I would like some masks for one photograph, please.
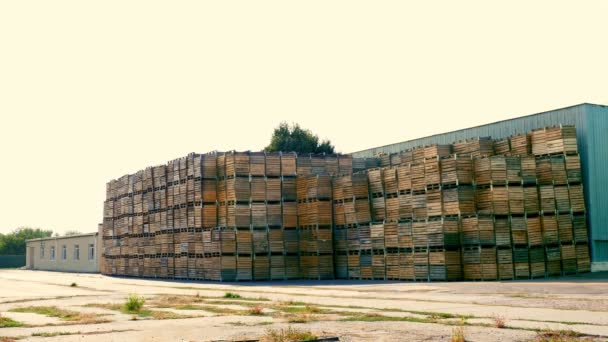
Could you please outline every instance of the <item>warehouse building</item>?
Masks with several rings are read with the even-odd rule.
[[[99,242],[99,234],[96,232],[85,234],[67,236],[32,239],[26,241],[26,268],[32,270],[40,270],[70,272],[87,273],[99,273],[100,267]]]
[[[395,153],[419,146],[435,144],[447,144],[457,141],[472,138],[490,136],[495,139],[500,139],[519,134],[524,134],[536,129],[550,126],[565,125],[575,125],[582,170],[584,191],[591,249],[592,271],[608,270],[608,178],[606,174],[608,167],[608,106],[584,103],[582,104],[516,118],[421,138],[369,149],[352,153],[354,158],[364,158],[371,157],[386,153]]]

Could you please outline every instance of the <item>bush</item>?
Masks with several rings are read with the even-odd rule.
[[[226,292],[224,296],[224,298],[237,299],[241,298],[241,296],[239,294],[230,292]]]
[[[255,306],[250,308],[249,310],[249,314],[252,315],[257,315],[257,316],[265,314],[263,312],[263,307],[260,305],[255,305]]]
[[[290,326],[285,329],[267,329],[265,335],[261,337],[260,341],[271,342],[280,342],[303,341],[309,341],[317,339],[318,337],[309,331],[305,331],[293,328]]]
[[[125,309],[130,312],[139,312],[143,307],[145,303],[145,298],[141,296],[139,296],[135,294],[130,294],[125,303]]]
[[[501,328],[501,329],[506,327],[506,319],[504,316],[497,314],[496,314],[492,316],[492,318],[494,322],[494,326],[497,328]]]
[[[78,287],[77,283],[73,282],[74,283],[71,283],[70,287]]]

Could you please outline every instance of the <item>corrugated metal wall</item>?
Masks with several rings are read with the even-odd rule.
[[[353,157],[370,157],[380,153],[393,153],[419,146],[435,144],[446,144],[465,139],[489,136],[496,139],[522,133],[526,133],[534,129],[562,124],[576,125],[577,131],[577,138],[581,157],[585,196],[591,240],[597,240],[597,243],[592,243],[592,262],[608,262],[608,179],[606,175],[608,168],[608,107],[590,104],[582,104],[569,107],[498,122],[460,130],[393,144],[352,153]]]

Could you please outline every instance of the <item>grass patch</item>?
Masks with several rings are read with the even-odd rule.
[[[14,320],[8,317],[3,317],[5,316],[0,315],[0,328],[19,327],[23,326],[24,324],[20,322]]]
[[[582,337],[585,335],[571,330],[554,330],[546,329],[538,332],[536,337],[533,341],[540,342],[571,342],[586,341],[590,341],[590,339]]]
[[[240,299],[241,297],[238,293],[228,292],[227,291],[224,295],[224,298],[235,299]]]
[[[82,333],[80,331],[76,332],[70,332],[61,331],[57,332],[42,332],[32,333],[31,337],[53,337],[58,336],[73,335]]]
[[[104,323],[110,321],[106,319],[100,319],[98,314],[85,313],[74,311],[62,309],[52,306],[30,306],[26,307],[14,308],[8,311],[14,312],[33,313],[44,315],[50,317],[54,317],[58,318],[63,321],[71,322],[75,324],[89,324]]]
[[[188,305],[184,306],[179,306],[174,308],[179,309],[181,309],[185,307],[186,308],[192,310],[201,310],[213,313],[225,315],[243,315],[247,314],[246,311],[220,307],[209,305]]]
[[[124,303],[125,310],[129,312],[130,313],[136,313],[140,311],[144,306],[145,302],[145,298],[141,296],[139,296],[135,294],[130,294],[127,298],[125,304]]]
[[[403,321],[421,323],[433,323],[437,321],[431,318],[409,317],[403,317],[387,316],[379,314],[373,313],[368,313],[356,314],[356,313],[344,318],[340,321],[360,321],[367,322],[390,321]]]
[[[172,319],[192,318],[193,316],[186,315],[182,315],[168,311],[155,310],[151,310],[143,308],[136,312],[130,311],[127,309],[125,305],[115,304],[109,304],[111,303],[103,304],[94,303],[92,304],[86,304],[85,307],[93,307],[106,309],[120,312],[126,314],[133,315],[131,320],[136,320],[139,318],[146,318],[159,320]]]
[[[229,322],[225,323],[225,324],[237,326],[258,326],[271,325],[275,323],[271,321],[265,321],[254,323],[248,323],[240,321],[236,321],[238,322]]]
[[[317,339],[318,337],[309,331],[302,330],[294,328],[292,326],[282,329],[267,329],[264,335],[260,337],[260,341],[267,342],[279,342],[302,341],[311,341]]]
[[[318,320],[316,318],[316,317],[310,314],[306,313],[290,313],[285,316],[288,323],[307,323]]]
[[[322,309],[316,306],[312,305],[294,306],[288,305],[284,305],[284,303],[280,303],[279,305],[272,306],[273,309],[279,311],[286,313],[305,313],[312,314],[325,313],[329,313],[331,310]]]

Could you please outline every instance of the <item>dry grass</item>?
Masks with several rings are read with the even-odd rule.
[[[109,320],[105,319],[99,318],[101,315],[89,313],[85,313],[74,311],[62,309],[52,306],[31,306],[27,307],[14,308],[9,311],[13,312],[20,312],[41,314],[46,316],[59,318],[60,320],[70,322],[74,324],[93,324],[109,322]]]
[[[109,304],[111,303],[103,304],[94,303],[85,305],[87,307],[94,307],[106,309],[120,312],[124,314],[132,315],[131,320],[137,320],[140,318],[146,318],[159,320],[172,319],[192,318],[193,316],[186,315],[182,315],[172,312],[168,311],[156,310],[151,310],[143,308],[136,312],[130,311],[127,309],[125,305],[115,304]]]
[[[501,329],[506,327],[506,319],[504,316],[497,314],[495,314],[491,317],[494,323],[494,327],[499,328]]]
[[[460,326],[455,328],[452,330],[451,342],[465,342],[466,340],[466,331],[464,326]]]
[[[264,315],[263,309],[265,309],[260,305],[259,304],[249,309],[248,313],[251,315],[257,316]]]
[[[18,339],[23,338],[21,337],[17,338],[13,337],[10,337],[0,336],[0,342],[14,342]]]
[[[61,331],[57,332],[42,332],[32,333],[31,337],[52,337],[61,336],[72,335],[81,334],[81,332],[80,331],[76,332],[70,332]]]
[[[314,321],[316,321],[316,317],[310,314],[306,313],[298,312],[300,313],[289,313],[285,315],[285,317],[288,323],[308,323]]]
[[[288,342],[305,341],[309,341],[317,339],[318,337],[309,331],[302,330],[294,328],[290,326],[284,329],[267,329],[264,335],[260,337],[260,341],[265,342]]]
[[[549,329],[538,332],[534,342],[570,342],[589,341],[593,340],[591,338],[583,337],[583,335],[579,333],[575,332],[571,330],[552,330]]]

